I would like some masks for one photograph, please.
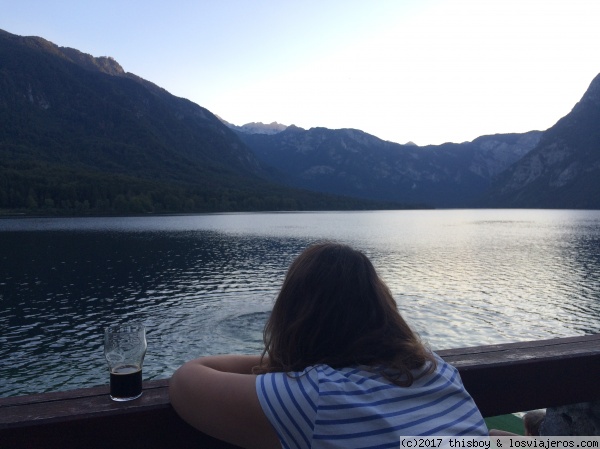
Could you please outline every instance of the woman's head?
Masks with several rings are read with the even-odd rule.
[[[357,365],[383,365],[404,371],[420,367],[429,358],[429,354],[397,311],[397,306],[388,288],[378,276],[371,262],[364,254],[345,245],[333,243],[321,243],[310,246],[297,257],[290,266],[270,317],[265,328],[265,351],[269,356],[269,371],[298,371],[315,364],[324,363],[334,367]]]

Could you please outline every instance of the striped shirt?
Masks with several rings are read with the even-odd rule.
[[[296,373],[269,373],[257,376],[256,387],[259,400],[263,410],[276,431],[284,448],[399,448],[399,436],[434,435],[443,436],[488,435],[488,430],[480,413],[469,394],[465,390],[457,370],[436,355],[437,367],[435,371],[414,381],[410,387],[398,387],[376,372],[354,367],[334,369],[327,365],[317,365]]]

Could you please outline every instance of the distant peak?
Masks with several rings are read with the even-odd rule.
[[[241,126],[234,125],[219,117],[222,122],[229,127],[239,132],[242,132],[248,134],[266,134],[271,135],[276,134],[285,130],[289,127],[274,121],[269,124],[265,124],[261,122],[252,122],[245,124]]]
[[[305,131],[305,129],[297,126],[293,124],[286,128],[287,131]]]
[[[84,53],[76,49],[68,47],[61,47],[41,37],[35,36],[22,36],[14,35],[3,30],[0,30],[0,38],[18,42],[29,47],[51,53],[55,55],[63,58],[88,70],[97,71],[114,76],[122,76],[126,74],[121,66],[114,58],[105,56],[101,57],[95,57],[89,54]]]
[[[589,86],[582,99],[585,100],[592,101],[596,103],[600,103],[600,74],[598,74],[592,81]]]

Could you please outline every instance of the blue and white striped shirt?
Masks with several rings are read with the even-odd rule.
[[[399,448],[399,436],[426,435],[453,436],[470,435],[488,435],[487,427],[473,400],[465,390],[457,370],[436,355],[437,369],[432,373],[417,379],[410,387],[400,387],[391,383],[380,374],[357,367],[334,369],[327,365],[317,365],[296,373],[269,373],[257,376],[256,386],[258,397],[264,412],[275,429],[284,448],[294,449],[299,448]]]

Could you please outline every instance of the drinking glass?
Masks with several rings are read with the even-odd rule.
[[[147,347],[145,328],[141,323],[129,323],[120,325],[112,325],[105,329],[104,350],[105,357],[108,363],[110,374],[110,398],[116,401],[126,401],[136,399],[142,395],[142,366]]]

